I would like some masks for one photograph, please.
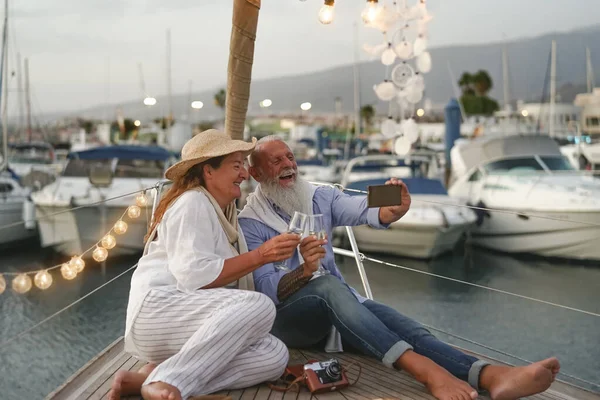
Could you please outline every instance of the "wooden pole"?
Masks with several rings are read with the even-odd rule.
[[[244,130],[249,101],[254,50],[260,5],[260,0],[234,0],[228,72],[226,99],[225,132],[235,139],[243,139]]]

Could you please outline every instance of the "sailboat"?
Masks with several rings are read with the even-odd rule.
[[[7,66],[8,62],[7,58],[8,28],[8,0],[5,0],[5,11],[0,68],[0,98],[2,105],[2,157],[0,160],[0,245],[34,237],[37,232],[33,229],[29,229],[23,224],[24,210],[24,205],[30,193],[30,189],[24,187],[16,173],[8,168],[8,150],[7,111],[7,97],[8,91],[6,79]],[[36,227],[34,223],[32,227]]]

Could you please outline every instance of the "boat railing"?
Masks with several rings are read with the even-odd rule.
[[[565,305],[505,290],[470,282],[393,263],[366,255],[359,250],[351,227],[345,227],[350,240],[351,250],[333,247],[334,253],[341,256],[354,258],[365,293],[368,298],[373,299],[372,292],[364,266],[365,261],[431,277],[457,283],[507,296],[513,297],[593,317],[600,318],[600,313]],[[14,342],[47,323],[69,309],[130,272],[137,267],[137,263],[113,278],[37,323],[36,323],[13,336],[0,342],[0,352],[11,347]],[[531,361],[519,356],[503,351],[473,340],[427,324],[421,324],[429,329],[480,347],[524,363],[531,363]],[[152,193],[152,215],[146,217],[150,220],[158,205],[162,191],[172,182],[165,180],[161,180],[152,186],[141,190],[104,200],[108,201],[138,193],[143,194]],[[600,389],[600,384],[576,376],[563,370],[558,374],[578,382]],[[364,194],[366,191],[345,188],[339,184],[311,182],[316,185],[333,187],[339,190]],[[461,207],[480,209],[491,211],[514,213],[506,210],[497,210],[486,208],[452,204]],[[30,271],[26,274],[35,274],[39,272],[61,267],[62,263],[53,267],[38,271]],[[72,211],[93,205],[85,205],[61,212]],[[592,390],[572,383],[564,382],[585,390]],[[5,276],[16,276],[20,273],[1,273]],[[532,216],[540,218],[553,219],[543,216]],[[587,223],[596,226],[600,226],[600,224]],[[522,213],[513,212],[520,216]],[[586,223],[582,221],[578,223]]]

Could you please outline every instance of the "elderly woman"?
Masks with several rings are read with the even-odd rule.
[[[294,234],[281,234],[250,253],[238,224],[235,200],[241,196],[240,185],[249,175],[243,163],[256,144],[231,139],[228,135],[215,130],[209,130],[199,134],[186,143],[182,151],[182,160],[167,170],[166,177],[174,182],[158,205],[144,253],[132,278],[126,323],[125,350],[137,357],[151,363],[144,371],[122,375],[113,387],[111,398],[119,398],[122,385],[130,388],[145,378],[141,390],[144,399],[176,400],[213,393],[220,390],[242,388],[278,378],[283,372],[288,360],[288,353],[284,344],[269,334],[275,317],[275,307],[269,297],[254,291],[252,272],[263,265],[291,257],[300,240]]]

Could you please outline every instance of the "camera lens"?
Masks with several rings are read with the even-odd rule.
[[[341,375],[341,368],[338,362],[334,361],[329,364],[326,368],[326,374],[331,378],[335,380],[339,379]]]

